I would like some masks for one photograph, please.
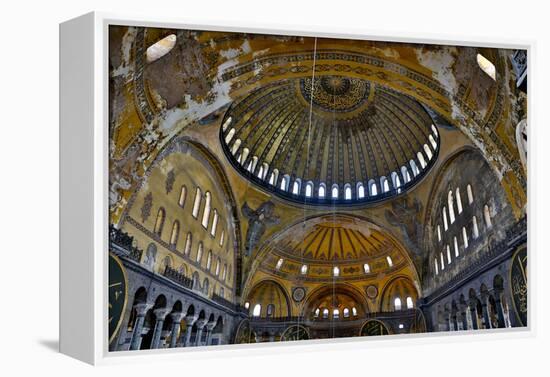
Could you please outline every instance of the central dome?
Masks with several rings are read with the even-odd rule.
[[[438,133],[428,112],[414,99],[384,86],[359,78],[333,75],[282,80],[259,88],[233,103],[225,115],[220,132],[223,149],[232,165],[244,176],[258,185],[280,197],[305,204],[320,205],[342,204],[349,205],[380,201],[401,194],[419,181],[435,162],[439,149]]]

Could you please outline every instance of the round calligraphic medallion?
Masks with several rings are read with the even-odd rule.
[[[374,299],[376,298],[378,294],[378,290],[376,286],[372,285],[369,285],[366,290],[367,295],[370,299]]]
[[[375,320],[368,320],[363,326],[361,329],[360,334],[362,336],[371,336],[388,335],[389,333],[388,329],[386,327],[381,321]]]
[[[109,255],[109,274],[108,278],[109,282],[108,290],[109,298],[108,316],[109,322],[109,342],[112,342],[121,324],[124,312],[127,302],[127,286],[128,288],[126,273],[119,259],[113,255]]]
[[[525,247],[517,251],[513,256],[510,271],[510,288],[512,296],[513,305],[518,319],[523,326],[527,326],[527,309],[528,305],[527,296],[528,292],[527,271],[527,248]]]
[[[301,302],[304,299],[305,295],[305,289],[302,287],[298,287],[294,288],[292,295],[293,300],[297,302]]]

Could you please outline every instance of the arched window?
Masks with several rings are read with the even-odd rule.
[[[219,246],[222,247],[223,247],[225,235],[225,231],[226,230],[222,229],[219,241]]]
[[[199,187],[197,187],[193,206],[192,215],[194,218],[198,218],[202,196],[201,191]]]
[[[437,275],[439,274],[438,263],[437,258],[434,258],[434,260],[435,274]]]
[[[350,314],[349,308],[344,308],[343,311],[343,317],[345,318],[349,318]]]
[[[268,304],[266,308],[266,315],[268,318],[273,316],[274,310],[274,305],[272,304]]]
[[[282,179],[281,181],[280,188],[281,190],[286,191],[288,190],[289,180],[290,182],[290,176],[287,174],[285,174]]]
[[[335,266],[333,268],[333,275],[334,277],[338,277],[340,273],[339,267]]]
[[[205,295],[208,295],[209,293],[209,281],[206,277],[203,281],[203,285],[202,290]]]
[[[307,197],[311,197],[313,192],[313,184],[310,180],[309,182],[307,182],[305,190],[305,196]]]
[[[360,199],[364,198],[365,194],[365,190],[363,185],[360,181],[357,185],[357,197]]]
[[[261,179],[262,179],[266,178],[264,177],[267,171],[267,164],[265,163],[261,165],[258,171],[257,177]]]
[[[432,123],[431,128],[433,133],[436,138],[438,137],[438,131],[435,125],[433,124]]]
[[[438,149],[437,148],[437,144],[433,136],[434,135],[429,135],[429,140],[434,150]]]
[[[495,81],[496,81],[496,68],[494,64],[485,57],[482,55],[478,53],[476,59],[477,57],[477,62],[482,71],[484,72]]]
[[[484,205],[484,218],[487,228],[491,228],[492,224],[491,218],[490,209],[488,205]]]
[[[185,255],[189,255],[191,250],[192,244],[192,236],[190,232],[187,235],[186,240],[185,247],[184,251]]]
[[[301,271],[300,269],[302,275],[306,275],[308,270],[308,265],[304,264],[303,266],[302,264]]]
[[[325,198],[326,194],[326,185],[324,183],[320,183],[318,191],[318,197],[321,198]]]
[[[182,185],[180,190],[180,194],[178,203],[180,207],[184,208],[186,197],[186,186],[184,185]]]
[[[393,266],[393,262],[391,257],[388,255],[386,258],[387,263],[389,267],[392,267]]]
[[[473,224],[473,238],[476,239],[479,237],[479,231],[478,227],[477,220],[476,216],[473,216],[472,220]]]
[[[470,204],[474,203],[472,202],[474,201],[472,188],[470,184],[467,185],[467,189],[468,203]]]
[[[450,246],[448,245],[446,245],[447,261],[448,264],[451,264],[451,255]]]
[[[441,233],[441,229],[439,223],[437,226],[437,231],[438,241],[441,242],[442,238]]]
[[[401,310],[401,299],[398,297],[397,296],[394,300],[394,310],[397,311]]]
[[[222,272],[222,280],[224,281],[226,280],[227,272],[227,264],[224,264]]]
[[[278,169],[274,169],[271,174],[270,176],[269,183],[270,185],[275,186],[276,183],[278,178]]]
[[[212,225],[211,230],[211,232],[210,232],[213,237],[215,237],[217,226],[219,220],[219,216],[217,211],[218,210],[214,209],[213,214],[214,212]]]
[[[463,210],[461,198],[460,189],[458,186],[456,189],[456,198],[458,214],[461,214]]]
[[[324,319],[328,319],[329,311],[326,307],[324,310],[323,308],[323,317]]]
[[[161,236],[163,228],[166,215],[165,211],[163,207],[160,207],[157,214],[154,231],[157,235]]]
[[[224,298],[224,288],[222,287],[220,287],[219,292],[220,297]]]
[[[339,309],[335,308],[334,310],[333,308],[333,319],[339,319],[340,313],[339,314]]]
[[[180,225],[178,220],[175,220],[173,224],[170,240],[170,245],[175,246],[177,245],[177,241],[178,241]]]
[[[398,190],[401,185],[401,181],[397,172],[392,172],[391,175],[392,183],[394,188]]]
[[[443,212],[443,217],[444,231],[447,231],[448,229],[447,212],[445,205],[443,208],[442,214]]]
[[[459,257],[459,250],[458,243],[456,235],[453,240],[454,242],[454,247],[455,257]]]
[[[445,269],[444,256],[442,251],[440,254],[440,258],[441,270],[444,270]]]
[[[315,309],[314,313],[314,317],[317,318],[318,318],[320,313],[320,309],[318,308],[316,309]]]
[[[424,150],[426,154],[426,155],[428,158],[428,160],[431,160],[433,156],[433,154],[431,150],[427,144],[424,144]]]
[[[212,258],[212,253],[211,249],[208,253],[207,257],[207,261],[206,268],[208,270],[210,270],[211,266]]]
[[[526,119],[522,119],[516,127],[516,144],[517,144],[521,162],[525,170],[527,170],[528,134],[527,126],[528,126]]]
[[[221,265],[221,261],[219,257],[217,259],[215,271],[215,275],[218,276],[219,276]]]
[[[364,271],[365,275],[366,274],[370,273],[370,267],[368,263],[366,263],[363,265]]]
[[[369,195],[372,196],[376,196],[377,194],[377,188],[376,183],[374,179],[370,179],[368,183],[369,191]]]
[[[356,307],[352,307],[352,314],[353,316],[357,316],[358,314],[357,315],[357,311]]]
[[[227,127],[229,126],[232,120],[232,117],[228,117],[225,121],[222,126],[222,131],[226,131]]]
[[[410,160],[410,164],[411,168],[412,171],[414,176],[417,176],[420,172],[418,167],[415,161],[414,160]]]
[[[261,314],[261,306],[260,304],[256,304],[253,309],[253,316],[255,317],[259,317]]]
[[[255,170],[257,165],[258,159],[258,157],[257,156],[253,156],[251,163],[249,167],[249,172],[253,173]]]
[[[386,177],[384,176],[383,175],[380,179],[380,184],[382,188],[382,193],[390,192],[389,191],[390,189],[388,181]]]
[[[414,304],[412,298],[413,297],[408,296],[406,299],[407,310],[408,309],[412,309],[414,308]]]
[[[297,177],[293,183],[292,192],[292,194],[297,195],[300,193],[301,180],[298,178]]]
[[[411,177],[409,172],[406,166],[402,166],[401,169],[401,173],[404,178],[405,183],[409,183],[411,181]]]
[[[424,169],[426,166],[426,162],[422,153],[420,152],[418,152],[417,155],[417,157],[420,163],[422,169]]]
[[[281,257],[277,262],[276,266],[275,267],[276,270],[280,270],[280,269],[282,266],[284,260]]]
[[[250,151],[248,148],[244,148],[241,157],[241,163],[244,167],[244,165],[247,160],[248,155]]]
[[[344,199],[347,200],[351,200],[352,198],[352,193],[350,184],[346,184],[344,187]]]
[[[338,199],[338,185],[333,183],[331,191],[331,195],[332,199]]]
[[[171,34],[161,39],[147,48],[146,53],[146,62],[151,63],[161,58],[170,52],[176,45],[177,37],[175,34]]]
[[[228,144],[229,144],[233,137],[234,137],[235,133],[236,132],[234,128],[231,128],[231,129],[227,134],[225,138],[225,143]]]
[[[462,228],[462,232],[464,247],[465,249],[468,248],[468,237],[467,232],[465,227]]]
[[[211,193],[207,191],[205,195],[206,201],[206,202],[202,218],[202,226],[207,229],[209,221],[211,208]]]
[[[200,264],[201,262],[203,251],[203,246],[202,242],[199,242],[197,252],[196,258],[196,262]]]
[[[236,154],[242,142],[241,143],[241,139],[237,139],[234,143],[231,150],[231,152],[234,156]]]
[[[453,224],[455,220],[454,203],[453,194],[451,189],[448,194],[448,198],[449,214],[450,224]]]

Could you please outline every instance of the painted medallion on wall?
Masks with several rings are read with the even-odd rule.
[[[519,320],[523,326],[527,326],[528,295],[527,297],[528,287],[528,281],[527,248],[524,247],[517,251],[513,256],[510,274],[510,287],[515,311]]]

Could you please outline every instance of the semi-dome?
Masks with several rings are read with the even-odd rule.
[[[357,217],[340,214],[330,214],[307,219],[290,227],[272,239],[260,252],[260,269],[269,274],[273,274],[288,278],[295,278],[320,281],[327,280],[343,281],[347,280],[376,278],[380,273],[390,273],[409,265],[410,261],[403,247],[386,232],[375,224]]]
[[[283,198],[307,204],[353,204],[379,201],[400,194],[414,185],[431,168],[439,152],[438,132],[425,108],[412,98],[387,87],[359,78],[343,76],[327,75],[282,80],[259,88],[234,103],[226,112],[220,132],[221,142],[228,159],[239,172],[255,183]]]

